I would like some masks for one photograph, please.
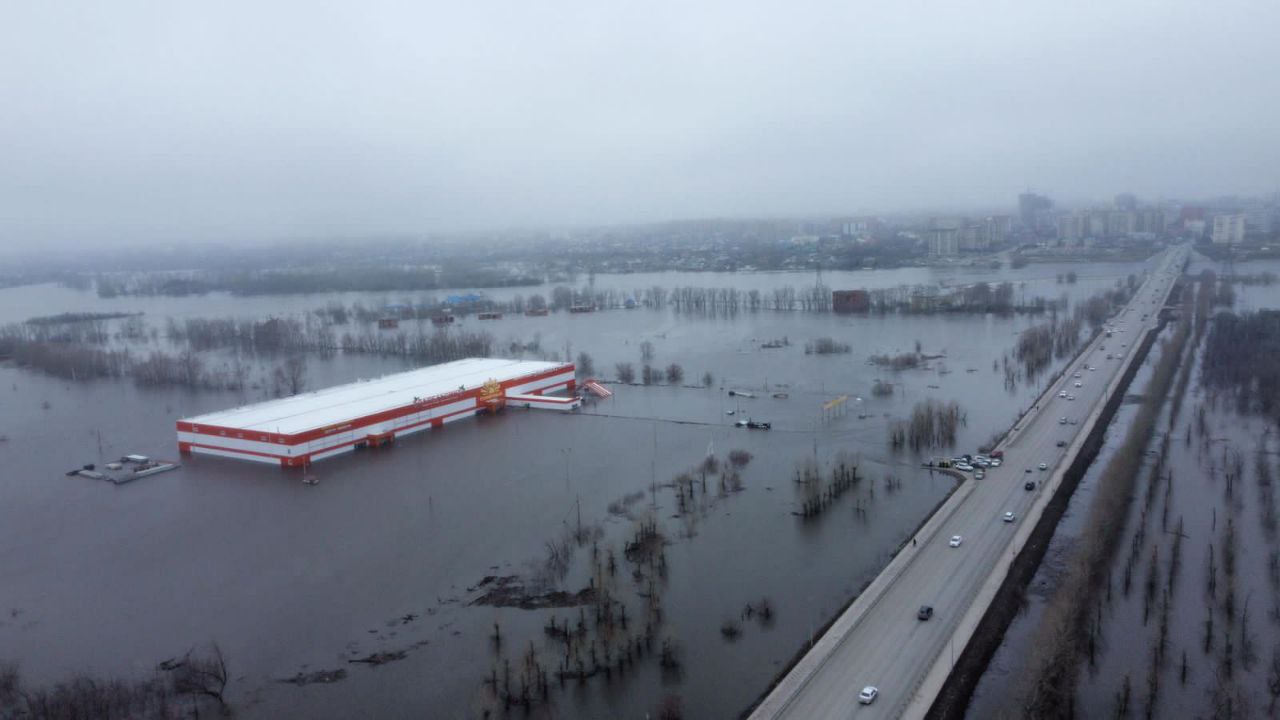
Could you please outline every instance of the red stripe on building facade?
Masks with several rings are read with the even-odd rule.
[[[285,445],[296,445],[342,432],[354,432],[374,425],[450,404],[471,399],[478,401],[482,388],[476,388],[463,392],[455,392],[437,396],[412,404],[336,423],[330,426],[291,434],[280,434],[220,426],[197,424],[181,421],[177,421],[177,430],[209,437],[224,437]],[[567,372],[573,372],[573,365],[564,365],[551,370],[519,377],[500,383],[504,393],[512,387],[549,378]],[[541,390],[563,387],[574,388],[574,379]]]
[[[215,442],[221,437],[274,444],[283,448],[294,448],[331,435],[349,432],[356,433],[369,427],[428,410],[471,399],[476,405],[382,432],[392,435],[428,425],[435,429],[441,428],[447,419],[475,413],[486,406],[480,399],[483,387],[469,390],[443,394],[415,403],[344,421],[325,427],[293,434],[267,433],[258,431],[177,421],[177,430],[199,436]],[[232,448],[199,441],[179,441],[179,451],[187,455],[195,448],[203,448],[224,453],[248,455],[279,460],[281,465],[297,467],[309,463],[314,455],[330,453],[368,441],[369,435],[363,435],[310,452],[290,455]],[[574,371],[573,364],[565,364],[551,370],[518,377],[499,383],[504,395],[513,387],[536,382]],[[566,387],[571,393],[576,385],[576,379],[571,379],[531,391],[531,394],[540,394]]]

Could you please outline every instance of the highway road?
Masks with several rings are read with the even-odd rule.
[[[1148,328],[1153,328],[1188,250],[1180,247],[1168,250],[1157,268],[1148,275],[1133,300],[1112,319],[1113,337],[1101,334],[1071,362],[1063,376],[1018,423],[1000,447],[1006,453],[1002,466],[988,470],[983,480],[969,479],[919,532],[915,544],[908,543],[893,562],[831,628],[828,636],[811,650],[753,712],[751,718],[890,718],[923,716],[964,643],[998,583],[1020,543],[1036,521],[1051,491],[1092,423],[1091,418]],[[858,704],[857,695],[864,686],[877,686],[879,697],[869,705]],[[921,605],[933,606],[935,614],[926,622],[916,618]],[[967,612],[966,631],[958,641],[955,636]],[[960,547],[948,546],[953,534],[963,537]],[[1013,523],[1001,520],[1005,511],[1016,514]],[[1031,492],[1023,488],[1028,480],[1037,483]],[[1059,390],[1074,396],[1074,400],[1058,397]],[[1077,421],[1061,425],[1060,418]]]

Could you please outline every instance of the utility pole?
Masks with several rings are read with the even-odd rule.
[[[657,426],[655,421],[652,427],[653,431],[653,445],[651,457],[651,484],[655,497],[655,503],[656,501],[656,465],[657,443]]]

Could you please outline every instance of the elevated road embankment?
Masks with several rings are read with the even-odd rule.
[[[1160,328],[1161,309],[1175,283],[1186,250],[1169,250],[1126,306],[1112,319],[1113,333],[1094,338],[1002,440],[1003,466],[989,470],[983,480],[966,479],[888,564],[754,709],[751,718],[924,718],[973,639],[1022,551],[1024,564],[1034,559],[1049,535],[1082,469],[1096,451],[1101,433]],[[865,685],[877,687],[880,695],[871,704],[859,704],[857,694]],[[917,619],[917,612],[924,604],[934,608],[929,621]],[[962,539],[957,548],[949,541],[957,535]]]

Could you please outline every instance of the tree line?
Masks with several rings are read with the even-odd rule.
[[[544,276],[478,268],[457,268],[426,266],[409,268],[345,266],[333,269],[234,271],[201,271],[98,274],[94,279],[98,295],[106,299],[123,295],[146,296],[185,296],[221,292],[244,296],[361,291],[412,291],[457,288],[494,288],[543,285]]]
[[[33,687],[24,682],[16,664],[0,662],[0,717],[45,720],[78,720],[82,718],[133,718],[139,720],[167,720],[199,717],[203,708],[228,716],[232,710],[224,698],[230,677],[226,660],[217,644],[205,649],[192,649],[183,655],[160,662],[148,677],[136,680],[78,675],[49,686]]]
[[[925,448],[954,446],[958,429],[967,423],[967,413],[954,401],[946,403],[931,398],[916,403],[909,419],[896,421],[889,428],[890,444],[895,450],[907,447],[915,451]]]
[[[1202,384],[1212,392],[1229,396],[1240,411],[1264,415],[1274,421],[1280,421],[1280,310],[1261,310],[1239,314],[1224,312],[1214,316],[1207,338],[1203,361]]]
[[[1009,716],[1044,717],[1066,717],[1072,707],[1080,663],[1095,652],[1099,609],[1104,596],[1109,600],[1113,581],[1111,573],[1139,478],[1143,473],[1145,453],[1160,418],[1162,406],[1171,389],[1191,333],[1191,323],[1184,317],[1161,347],[1160,355],[1143,395],[1144,401],[1136,413],[1123,440],[1100,475],[1079,545],[1072,550],[1063,576],[1034,631],[1030,654],[1015,680]],[[1153,608],[1158,577],[1149,569],[1145,587],[1147,613]],[[1128,558],[1120,590],[1127,594],[1138,559]],[[1163,450],[1150,470],[1150,487],[1155,487],[1163,469]],[[1117,716],[1128,714],[1128,689],[1122,707]],[[1170,413],[1168,420],[1170,429],[1177,418]],[[1141,540],[1135,540],[1134,547],[1141,548]],[[1163,448],[1169,446],[1166,432]]]

